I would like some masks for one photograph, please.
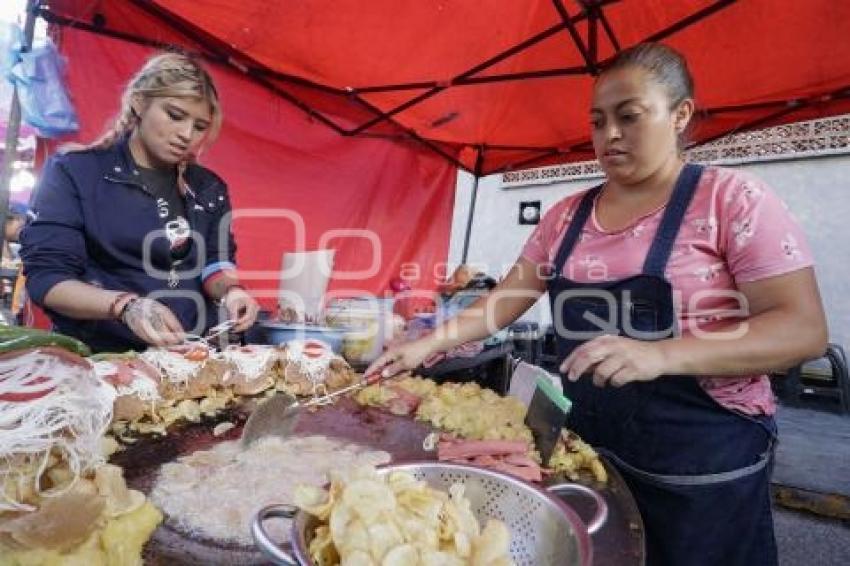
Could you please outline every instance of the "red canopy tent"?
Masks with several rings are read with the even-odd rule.
[[[399,133],[399,129],[449,158],[456,156],[463,167],[480,175],[547,162],[590,159],[586,116],[592,75],[620,48],[648,40],[664,41],[686,53],[696,78],[702,117],[694,139],[698,144],[736,130],[846,112],[850,107],[850,3],[825,0],[490,0],[481,3],[458,0],[321,0],[278,2],[153,0],[52,0],[46,14],[55,21],[143,43],[185,45],[240,70],[344,135]],[[345,101],[355,123],[350,126],[332,117],[334,102]],[[484,151],[479,168],[475,167],[478,149]]]
[[[429,272],[445,255],[451,216],[454,165],[480,175],[550,163],[591,159],[587,114],[592,78],[619,49],[644,41],[663,41],[686,53],[696,79],[700,117],[693,136],[697,145],[735,131],[850,112],[850,2],[823,0],[491,0],[482,3],[462,0],[311,0],[280,2],[236,0],[52,0],[40,13],[57,28],[60,47],[69,56],[71,88],[86,125],[82,137],[90,139],[114,110],[120,85],[150,48],[176,44],[207,57],[223,86],[227,126],[207,161],[230,181],[237,206],[323,206],[324,214],[310,214],[310,234],[338,226],[374,229],[384,242],[382,272],[365,281],[365,289],[377,290],[408,261],[417,260]],[[243,250],[267,249],[271,220],[236,226]],[[364,242],[349,242],[339,251],[343,266],[354,268],[362,259]],[[274,269],[267,254],[248,251],[247,267]],[[284,234],[275,252],[294,242]],[[434,282],[423,276],[424,287]]]

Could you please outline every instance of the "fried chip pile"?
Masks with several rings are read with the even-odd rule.
[[[28,512],[0,512],[0,566],[57,565],[83,564],[97,566],[136,566],[142,563],[141,554],[144,545],[162,519],[162,515],[147,499],[143,493],[127,488],[121,468],[110,464],[99,465],[94,471],[76,479],[66,461],[54,451],[45,463],[47,468],[41,481],[46,489],[38,494],[31,483],[35,477],[34,469],[24,476],[30,481],[23,500],[34,509]],[[6,478],[4,491],[21,489]]]
[[[306,485],[295,490],[295,502],[298,507],[318,518],[320,522],[309,545],[309,552],[314,564],[321,566],[349,565],[416,566],[500,566],[513,564],[510,555],[510,532],[503,522],[490,518],[482,528],[472,511],[470,501],[464,497],[464,486],[456,482],[447,492],[435,489],[405,471],[394,471],[381,475],[372,467],[359,467],[347,475],[334,474],[329,491]]]

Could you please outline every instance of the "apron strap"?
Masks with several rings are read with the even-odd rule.
[[[643,274],[664,278],[664,273],[674,244],[683,220],[697,187],[704,168],[700,165],[692,164],[685,164],[677,180],[673,192],[667,205],[643,267]]]
[[[594,200],[601,190],[604,185],[599,185],[588,190],[584,195],[580,202],[577,210],[565,234],[554,263],[554,275],[560,275],[567,260],[572,252],[589,217],[593,207]]]

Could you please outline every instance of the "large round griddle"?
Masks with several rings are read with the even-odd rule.
[[[431,431],[430,426],[407,417],[396,416],[374,408],[363,408],[347,398],[334,405],[325,406],[314,412],[303,412],[293,434],[304,436],[320,435],[347,440],[369,447],[390,452],[394,461],[415,460],[434,460],[435,454],[422,449],[423,440]],[[150,494],[161,465],[199,450],[208,450],[221,441],[239,439],[242,425],[254,406],[249,403],[220,415],[215,421],[178,426],[166,436],[158,438],[144,438],[113,456],[112,462],[123,467],[128,486]],[[602,493],[609,505],[608,523],[593,537],[596,564],[633,565],[644,563],[644,547],[642,523],[633,499],[621,476],[606,462],[609,478],[608,485],[589,484]],[[256,549],[190,535],[177,527],[166,518],[146,545],[144,556],[146,564],[153,566],[192,565],[251,565],[268,563]],[[577,496],[564,496],[565,500],[583,517],[592,517],[593,510],[589,502]],[[215,423],[229,420],[238,426],[217,438],[211,433]],[[557,483],[565,478],[550,478],[547,483]]]

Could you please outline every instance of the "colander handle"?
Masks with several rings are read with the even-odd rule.
[[[285,518],[290,519],[294,517],[298,511],[298,507],[291,505],[282,504],[267,506],[260,510],[254,517],[251,524],[251,532],[256,544],[263,554],[270,559],[276,564],[287,566],[297,566],[298,562],[290,553],[280,547],[270,538],[263,525],[266,520],[273,518]]]
[[[596,510],[593,517],[587,524],[587,532],[592,535],[596,533],[604,524],[608,517],[608,507],[603,497],[596,491],[588,487],[579,484],[571,483],[564,483],[546,487],[549,491],[557,495],[572,493],[578,493],[589,497],[594,500],[596,506]]]

